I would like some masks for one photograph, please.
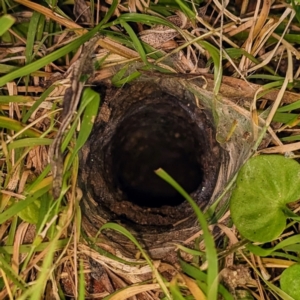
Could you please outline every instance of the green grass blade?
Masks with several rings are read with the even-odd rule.
[[[2,224],[9,219],[15,215],[16,215],[25,208],[32,203],[42,195],[46,193],[46,192],[50,190],[52,182],[52,178],[46,178],[42,184],[41,183],[41,188],[34,191],[32,195],[27,196],[26,199],[23,200],[16,203],[15,203],[0,214],[0,224]]]
[[[75,150],[78,150],[77,151],[84,145],[88,138],[92,130],[93,125],[99,108],[100,102],[100,94],[89,88],[86,88],[82,96],[82,101],[87,103],[86,106],[82,119],[81,127],[80,130],[76,143]]]
[[[111,4],[109,9],[102,20],[101,21],[97,27],[101,27],[108,22],[110,18],[111,18],[117,7],[119,3],[119,1],[117,0],[113,0]]]
[[[300,108],[300,100],[299,100],[295,102],[281,107],[277,109],[277,112],[287,112],[295,110]]]
[[[234,59],[241,58],[239,57],[244,56],[246,57],[254,63],[258,65],[260,62],[259,60],[249,53],[243,49],[231,48],[226,48],[228,49],[224,49],[224,50],[229,56],[230,57]],[[274,75],[277,73],[269,66],[263,66],[263,69],[270,73],[270,74]]]
[[[111,229],[116,231],[119,232],[130,240],[139,250],[151,268],[154,274],[154,276],[158,282],[162,290],[165,294],[168,299],[172,299],[170,294],[166,286],[163,281],[162,277],[161,276],[158,272],[157,270],[152,263],[151,259],[150,259],[141,246],[133,235],[126,229],[118,224],[108,222],[101,227],[100,230],[101,231],[105,229]]]
[[[123,264],[130,265],[135,265],[135,266],[139,264],[144,266],[147,263],[143,262],[137,262],[127,261],[116,256],[105,250],[101,248],[94,243],[96,243],[94,239],[89,238],[85,233],[86,232],[82,231],[81,234],[88,244],[90,248],[94,250],[99,253],[99,254],[112,259]]]
[[[43,37],[44,32],[45,20],[45,15],[41,14],[39,20],[37,28],[36,37],[36,41],[41,41]]]
[[[197,217],[199,223],[203,231],[204,240],[206,247],[206,256],[208,263],[208,273],[207,277],[208,295],[208,299],[213,300],[217,300],[217,293],[218,271],[218,259],[216,249],[214,244],[214,240],[209,230],[207,222],[204,215],[192,198],[184,190],[175,180],[162,169],[159,169],[154,172],[167,182],[179,192],[189,203],[193,209]]]
[[[58,59],[81,46],[84,43],[93,37],[97,33],[101,26],[99,24],[93,29],[89,32],[85,34],[73,41],[69,44],[49,54],[38,60],[12,72],[0,78],[0,87],[4,85],[8,82],[20,77],[26,76],[27,75],[42,68],[48,64]]]
[[[175,3],[177,3],[180,9],[180,11],[182,11],[188,18],[188,19],[194,23],[193,21],[194,21],[196,17],[196,13],[190,9],[188,5],[187,6],[187,1],[177,0],[175,0]]]
[[[286,253],[280,252],[275,252],[277,251],[273,252],[272,256],[277,257],[282,257],[288,260],[294,261],[300,263],[300,258],[296,257],[296,256]],[[300,252],[300,249],[299,249],[295,252],[298,253]],[[289,251],[289,248],[287,247],[286,251]]]
[[[123,14],[114,21],[109,23],[102,27],[104,28],[110,27],[113,25],[120,24],[121,21],[130,22],[135,22],[150,25],[162,25],[167,26],[171,28],[176,29],[176,26],[172,23],[166,19],[164,19],[160,17],[143,14],[135,13],[127,13]]]
[[[48,277],[50,276],[51,268],[53,264],[53,260],[55,251],[56,246],[57,248],[58,236],[57,236],[52,240],[51,240],[47,254],[44,259],[41,267],[41,271],[38,273],[38,277],[36,281],[36,284],[26,291],[28,294],[27,296],[25,292],[22,296],[24,300],[26,299],[37,300],[42,299]],[[28,297],[30,294],[30,298]]]
[[[38,100],[34,103],[23,117],[22,120],[23,123],[26,123],[29,119],[34,111],[38,108],[43,101],[45,101],[45,100],[55,88],[54,84],[45,91],[43,93]]]
[[[139,39],[133,30],[127,23],[122,20],[120,20],[120,22],[121,26],[125,29],[132,41],[136,51],[138,52],[143,62],[147,65],[148,63],[147,59],[146,54],[142,45]]]
[[[26,126],[20,122],[7,117],[1,116],[0,117],[0,127],[16,131],[19,131],[21,130]],[[29,137],[35,138],[41,136],[42,133],[35,129],[31,128],[27,129],[26,129],[23,134],[28,136]]]
[[[181,267],[185,274],[186,274],[194,279],[198,280],[202,282],[206,282],[207,280],[207,274],[206,274],[198,268],[186,262],[180,258],[179,257],[179,262]],[[226,288],[221,284],[219,284],[218,290],[220,294],[224,297],[225,300],[234,300],[233,296],[232,296]],[[207,290],[207,286],[200,286],[203,291]]]
[[[293,122],[293,120],[298,120],[296,119],[300,116],[298,114],[290,113],[286,113],[276,112],[274,116],[273,121],[282,123],[287,124],[291,122]]]
[[[27,37],[25,53],[26,61],[27,64],[31,62],[32,60],[32,55],[34,51],[34,47],[35,39],[36,34],[39,21],[41,14],[37,12],[33,12],[32,16],[30,19],[30,20]]]
[[[17,95],[13,96],[0,96],[0,104],[7,104],[11,102],[16,103],[25,103],[34,101],[35,100],[31,97],[29,96],[22,96]]]
[[[13,71],[18,69],[18,67],[16,66],[8,65],[4,64],[0,64],[0,74],[5,74]]]
[[[125,64],[112,78],[111,80],[113,85],[118,86],[116,87],[121,87],[121,84],[119,84],[119,81],[122,80],[122,79],[126,73],[128,69],[129,65],[130,64]]]
[[[14,250],[14,246],[1,246],[0,249],[0,253],[2,253],[13,254]],[[62,249],[68,244],[69,240],[70,239],[62,239],[58,241],[58,242],[55,249],[57,250],[61,250]],[[20,245],[19,250],[20,253],[24,253],[25,254],[29,253],[32,247],[31,243],[27,245]],[[35,252],[41,252],[46,249],[49,245],[50,242],[43,242],[35,248]]]
[[[217,48],[206,41],[199,41],[196,43],[198,43],[209,52],[213,60],[214,64],[214,95],[218,95],[220,89],[222,78],[222,67],[220,64],[220,53],[218,49]]]
[[[85,108],[82,119],[81,126],[76,142],[75,146],[72,153],[71,157],[69,161],[68,166],[73,162],[75,156],[87,140],[92,130],[97,113],[99,108],[100,102],[100,94],[89,88],[86,88],[83,93],[81,101],[81,106]]]
[[[300,139],[300,135],[291,135],[293,136],[285,137],[280,139],[281,141],[290,142],[299,141]]]
[[[40,175],[34,181],[31,185],[29,185],[25,188],[25,192],[28,193],[32,193],[36,190],[40,188],[39,187],[41,184],[42,186],[45,181],[47,176],[51,170],[50,164],[48,164],[44,169]]]
[[[126,72],[127,67],[126,69],[122,69],[116,74],[117,76],[112,79],[112,84],[116,86],[116,87],[120,87],[124,86],[124,84],[128,83],[139,77],[142,74],[138,71],[135,71],[126,77],[121,79],[117,79],[120,78],[122,76],[122,72],[124,74],[123,70],[125,70]]]
[[[81,116],[89,103],[89,101],[93,99],[93,97],[84,97],[80,104],[79,108],[78,108],[76,116],[71,126],[66,135],[65,139],[63,140],[62,147],[62,152],[64,152],[68,146],[71,140],[74,135],[75,131]],[[68,169],[71,162],[71,160],[67,166]],[[72,159],[74,158],[73,156]],[[84,139],[84,136],[83,137]]]
[[[179,288],[178,284],[176,280],[172,280],[170,284],[170,290],[173,297],[173,299],[180,300],[185,300],[185,299],[182,294]]]
[[[292,6],[296,13],[296,17],[298,21],[299,25],[300,23],[300,10],[299,1],[295,0],[291,0]]]
[[[25,289],[26,291],[26,284],[15,272],[12,268],[6,261],[3,257],[4,256],[0,255],[0,265],[1,269],[5,272],[6,276],[19,288],[24,291]]]
[[[0,18],[0,36],[2,36],[5,32],[9,30],[10,28],[15,22],[16,21],[15,18],[10,15],[5,15]]]
[[[84,300],[85,298],[85,281],[84,270],[83,261],[81,258],[80,262],[79,277],[79,284],[78,299],[80,300]]]
[[[247,79],[263,79],[273,81],[282,81],[282,82],[284,81],[284,77],[274,75],[262,74],[255,74],[253,75],[247,76]]]
[[[52,141],[53,141],[52,139],[44,138],[25,138],[27,139],[23,139],[17,140],[9,144],[8,147],[9,150],[20,148],[37,146],[46,145],[51,145]]]
[[[298,244],[300,243],[300,235],[298,234],[299,235],[294,235],[286,239],[279,243],[275,246],[271,248],[265,249],[262,248],[258,246],[251,244],[246,245],[246,248],[254,254],[260,256],[267,256],[271,255],[274,251],[284,248],[291,245]]]
[[[175,244],[178,249],[194,256],[204,256],[205,254],[206,253],[198,250],[191,249],[179,244]]]

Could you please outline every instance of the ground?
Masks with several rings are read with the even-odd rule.
[[[0,172],[1,177],[0,204],[0,299],[83,299],[94,298],[103,299],[153,299],[217,299],[218,295],[226,299],[300,299],[289,287],[288,282],[297,287],[297,270],[298,256],[299,166],[297,162],[299,150],[299,6],[297,1],[227,1],[153,1],[47,1],[9,0],[1,3],[0,32],[0,125],[1,129]],[[190,197],[159,168],[163,168],[190,193]]]

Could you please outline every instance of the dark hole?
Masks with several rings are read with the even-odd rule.
[[[178,105],[171,105],[168,103],[160,103],[158,104],[149,104],[139,108],[126,117],[120,122],[112,139],[112,173],[114,177],[114,183],[124,194],[128,200],[140,206],[149,207],[160,207],[164,205],[176,206],[184,201],[183,197],[167,183],[155,174],[154,170],[162,168],[167,172],[189,193],[195,191],[201,183],[203,175],[201,165],[201,147],[199,135],[199,129],[195,123],[191,121],[189,115]]]

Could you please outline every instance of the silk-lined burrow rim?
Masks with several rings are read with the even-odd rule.
[[[81,186],[84,191],[83,211],[85,217],[91,225],[97,228],[107,221],[120,221],[126,227],[149,237],[153,233],[168,233],[186,229],[196,225],[194,213],[185,199],[164,181],[153,172],[157,169],[162,168],[172,176],[193,198],[202,210],[206,207],[211,198],[217,179],[221,161],[222,151],[215,140],[215,133],[209,113],[199,108],[192,97],[171,95],[154,83],[137,82],[133,85],[114,92],[109,92],[101,109],[92,133],[82,152],[81,167]],[[191,233],[188,229],[187,234]]]

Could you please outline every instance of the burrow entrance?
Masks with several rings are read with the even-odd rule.
[[[158,168],[162,168],[172,176],[188,193],[192,193],[201,185],[203,174],[201,163],[202,149],[203,145],[195,123],[186,121],[189,119],[188,113],[172,99],[167,95],[163,103],[148,104],[143,106],[142,102],[136,107],[131,109],[128,115],[121,121],[112,137],[111,143],[112,149],[112,160],[111,173],[114,178],[116,187],[123,191],[128,201],[144,207],[160,207],[165,205],[176,206],[182,203],[184,199],[176,190],[154,173]]]
[[[163,180],[154,173],[155,169],[162,168],[167,172],[189,193],[202,210],[210,200],[217,180],[221,160],[222,152],[214,137],[215,133],[210,114],[197,106],[193,95],[180,90],[180,86],[176,86],[176,92],[170,92],[155,82],[137,82],[133,85],[117,90],[109,90],[104,100],[93,130],[87,144],[83,147],[80,169],[81,173],[80,180],[84,196],[82,206],[86,222],[97,231],[102,224],[108,221],[114,221],[122,224],[137,235],[150,248],[152,243],[157,244],[158,234],[163,234],[159,240],[162,244],[165,239],[174,241],[184,239],[184,234],[190,234],[189,227],[197,228],[197,223],[193,210],[185,199]],[[122,238],[114,233],[110,238],[115,241],[121,243]],[[186,233],[171,237],[172,233],[176,234],[181,230]]]

